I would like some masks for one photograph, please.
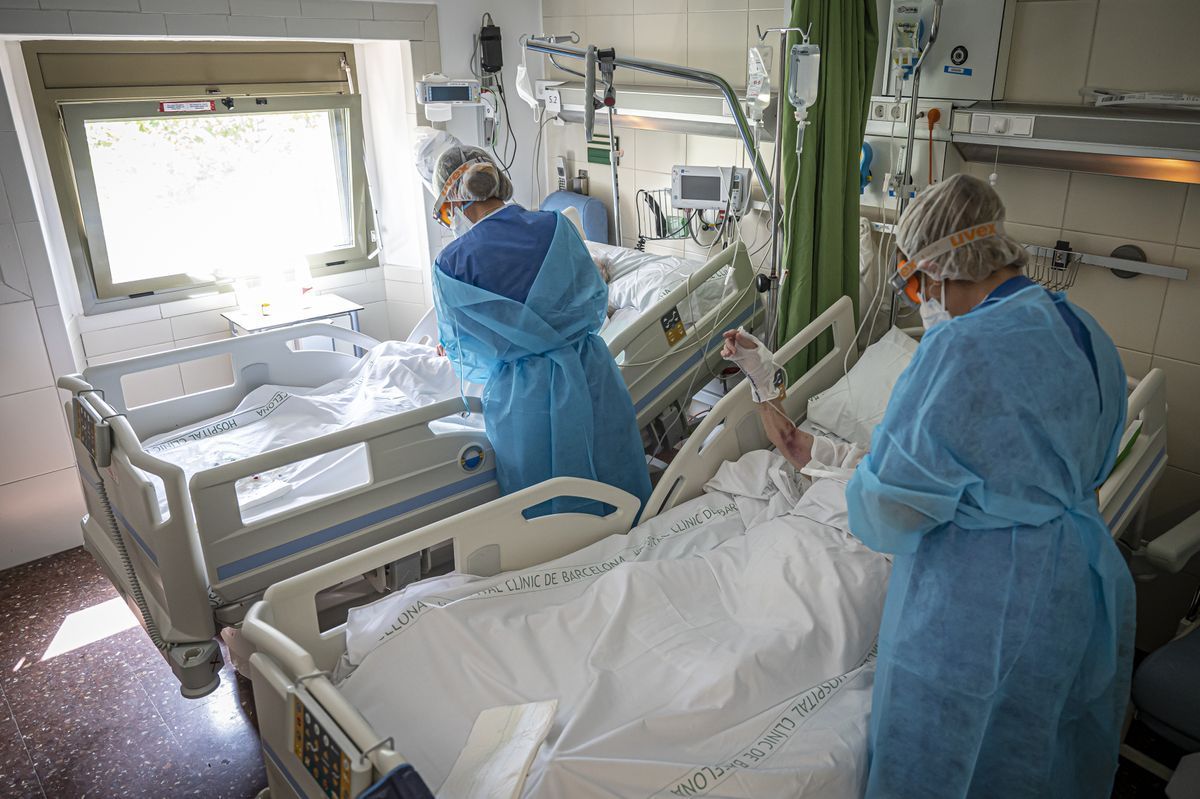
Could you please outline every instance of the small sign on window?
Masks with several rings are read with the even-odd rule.
[[[169,101],[158,103],[160,113],[194,112],[207,111],[215,111],[216,105],[216,101]]]

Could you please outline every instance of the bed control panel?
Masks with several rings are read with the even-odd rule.
[[[325,795],[331,799],[353,799],[369,786],[372,769],[370,761],[362,757],[359,751],[312,697],[302,688],[292,688],[292,746],[294,754]]]
[[[112,428],[85,399],[77,396],[72,399],[72,420],[73,434],[88,452],[99,469],[111,465],[112,440]]]
[[[673,346],[683,339],[686,335],[686,330],[683,323],[677,305],[660,319],[668,345]]]

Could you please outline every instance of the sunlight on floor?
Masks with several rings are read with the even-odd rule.
[[[41,659],[44,661],[86,645],[96,642],[137,625],[137,621],[122,598],[117,597],[96,605],[67,615]]]

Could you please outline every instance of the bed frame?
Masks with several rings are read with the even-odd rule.
[[[321,630],[316,594],[348,579],[446,540],[454,541],[455,567],[461,572],[486,576],[536,565],[572,552],[610,535],[627,533],[634,519],[636,501],[616,488],[572,478],[557,478],[398,537],[272,586],[246,616],[242,631],[256,649],[250,661],[261,738],[272,799],[325,796],[295,753],[293,732],[296,715],[308,712],[336,730],[337,744],[355,766],[353,791],[406,761],[341,694],[329,676],[344,651],[344,625]],[[718,403],[680,451],[650,499],[641,517],[644,521],[698,495],[723,462],[768,445],[745,380]],[[1148,496],[1162,468],[1165,434],[1165,409],[1162,373],[1154,369],[1130,396],[1129,424],[1141,424],[1140,442],[1100,489],[1101,508],[1110,524],[1126,525]],[[778,350],[781,361],[792,358],[828,331],[835,348],[788,387],[784,407],[793,420],[803,418],[809,398],[833,385],[843,375],[843,358],[853,358],[854,323],[851,301],[844,297]],[[524,519],[520,511],[561,495],[603,500],[618,509],[608,517],[570,515]]]
[[[463,400],[455,398],[195,473],[188,482],[180,468],[143,450],[142,440],[231,410],[252,390],[266,384],[316,387],[344,375],[355,359],[339,349],[369,348],[378,343],[373,338],[327,324],[315,323],[158,353],[86,369],[83,374],[62,377],[58,384],[112,429],[112,464],[97,471],[77,428],[73,440],[88,512],[82,521],[84,543],[147,629],[157,626],[162,652],[188,696],[200,696],[217,687],[223,656],[214,638],[222,627],[239,625],[248,607],[273,583],[496,498],[495,459],[484,431],[432,432],[428,423],[463,411]],[[621,368],[638,410],[639,428],[649,425],[667,406],[707,383],[698,376],[719,364],[720,330],[756,320],[753,270],[743,244],[722,251],[642,315],[642,321],[621,332],[610,345],[612,353],[630,364]],[[235,484],[242,478],[359,444],[366,445],[372,482],[316,502],[249,522],[243,521]],[[153,369],[219,356],[229,356],[235,380],[231,385],[129,409],[122,378]],[[660,319],[685,302],[694,287],[731,265],[730,291],[675,344],[668,343]],[[137,579],[131,578],[109,527],[100,489],[105,488]],[[292,350],[288,342],[311,335],[334,341],[334,351]],[[161,519],[153,484],[137,470],[160,477],[165,487],[168,515]],[[135,605],[138,592],[150,613],[149,623]],[[466,398],[472,413],[482,413],[478,397]],[[69,419],[79,417],[68,403]]]

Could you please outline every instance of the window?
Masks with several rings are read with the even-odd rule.
[[[245,274],[261,274],[305,260],[315,276],[373,266],[375,231],[366,183],[360,97],[349,93],[344,71],[350,66],[347,50],[331,45],[212,45],[233,50],[196,53],[197,46],[36,43],[47,46],[33,54],[42,83],[38,113],[53,107],[60,150],[48,146],[60,205],[87,304],[103,303],[112,308],[177,298],[191,290]],[[142,74],[163,85],[129,87]],[[93,75],[123,84],[94,86]],[[203,81],[214,76],[226,79],[220,85]]]

